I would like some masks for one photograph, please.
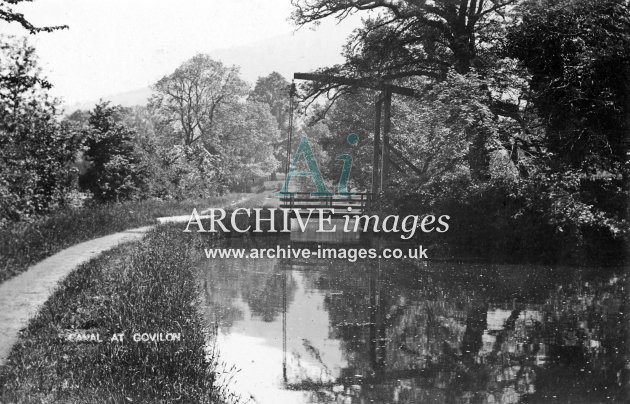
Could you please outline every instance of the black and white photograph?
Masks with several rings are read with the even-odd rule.
[[[628,403],[630,393],[630,0],[0,0],[0,403],[417,404]]]

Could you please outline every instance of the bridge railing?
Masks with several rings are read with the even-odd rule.
[[[306,192],[297,192],[290,194],[284,195],[280,197],[280,207],[288,209],[299,209],[320,208],[333,209],[332,214],[336,215],[353,214],[361,214],[366,211],[370,210],[373,202],[373,195],[370,193],[354,193],[344,194],[316,195]]]

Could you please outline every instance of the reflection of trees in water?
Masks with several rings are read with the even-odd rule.
[[[263,322],[274,322],[283,309],[283,295],[286,281],[287,306],[291,304],[295,295],[296,283],[291,274],[284,271],[275,272],[259,272],[251,274],[243,279],[241,288],[243,300],[247,303],[249,308],[253,315],[262,318]],[[272,271],[275,269],[274,261],[270,261]],[[257,267],[258,272],[263,270],[259,267]]]
[[[251,260],[247,259],[224,259],[215,261],[207,265],[207,270],[204,276],[204,283],[207,317],[211,322],[220,324],[222,329],[228,332],[234,322],[243,319],[243,312],[235,304],[235,300],[240,297],[247,305],[252,315],[258,317],[267,322],[275,321],[283,309],[283,296],[285,292],[288,306],[293,300],[295,295],[296,283],[290,273],[279,268],[276,260],[270,259]]]
[[[238,308],[233,305],[233,301],[239,294],[239,279],[242,275],[239,272],[240,269],[236,263],[226,261],[219,263],[212,263],[204,274],[203,277],[205,305],[203,306],[207,320],[212,324],[220,325],[223,329],[228,330],[235,322],[243,319],[243,312]]]
[[[329,337],[339,341],[347,367],[343,369],[335,391],[332,385],[308,386],[314,401],[326,402],[341,397],[360,397],[368,402],[485,402],[550,401],[554,395],[562,401],[590,402],[607,401],[606,397],[620,399],[622,394],[626,319],[623,312],[625,293],[623,287],[627,277],[619,279],[593,271],[520,266],[495,266],[430,263],[426,268],[383,262],[379,268],[361,262],[352,264],[344,261],[226,260],[209,266],[206,276],[206,298],[210,303],[212,317],[228,327],[244,315],[235,304],[235,298],[242,298],[252,314],[264,321],[275,321],[282,311],[283,282],[286,275],[287,308],[291,305],[298,288],[290,270],[300,270],[305,290],[318,290],[324,294],[324,308],[330,317]]]
[[[560,283],[559,272],[525,267],[485,269],[455,272],[459,268],[440,268],[437,273],[383,266],[381,270],[337,263],[309,277],[313,287],[329,292],[324,303],[330,315],[332,337],[341,339],[345,358],[351,366],[343,370],[340,381],[348,385],[359,383],[365,388],[358,395],[376,402],[421,402],[433,400],[440,402],[515,402],[527,397],[534,402],[549,400],[554,396],[584,402],[597,401],[621,397],[623,384],[624,321],[623,308],[624,292],[621,281],[600,280],[583,286],[584,282],[578,274],[566,273],[580,281]],[[488,318],[496,313],[500,315],[499,325],[489,329]],[[529,274],[509,273],[526,270]]]
[[[537,374],[536,392],[532,396],[533,401],[548,400],[555,395],[568,397],[577,402],[603,401],[621,397],[623,385],[629,375],[623,373],[626,359],[623,354],[627,352],[626,340],[628,320],[626,312],[627,286],[628,276],[619,277],[614,276],[594,282],[582,282],[558,288],[551,293],[542,311],[545,319],[545,323],[539,345],[546,345],[546,363]]]

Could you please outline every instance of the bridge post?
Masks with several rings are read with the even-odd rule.
[[[380,142],[381,120],[381,115],[383,98],[382,93],[375,96],[375,115],[374,128],[373,151],[373,161],[372,184],[371,191],[374,196],[378,193],[380,188],[379,184],[380,180],[380,160],[381,146]]]
[[[385,191],[388,185],[389,165],[389,137],[391,129],[391,106],[392,94],[391,89],[386,89],[384,96],[383,127],[383,134],[381,158],[381,173],[380,190]]]

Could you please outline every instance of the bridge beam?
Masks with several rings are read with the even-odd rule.
[[[294,73],[294,79],[303,80],[315,81],[323,83],[331,83],[356,87],[367,88],[375,90],[386,91],[397,94],[414,97],[415,95],[415,90],[410,88],[384,83],[383,82],[371,79],[358,79],[339,76],[328,75],[309,73]]]

